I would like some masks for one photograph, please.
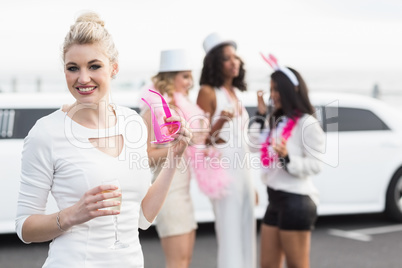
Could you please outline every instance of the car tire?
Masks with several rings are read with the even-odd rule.
[[[392,178],[387,190],[386,199],[386,207],[385,212],[388,217],[399,222],[402,222],[402,168],[400,168],[394,175]]]

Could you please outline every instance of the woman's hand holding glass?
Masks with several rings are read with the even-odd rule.
[[[259,114],[263,115],[267,113],[267,106],[263,98],[264,94],[268,92],[262,90],[258,90],[257,93],[257,106]]]
[[[116,191],[119,187],[115,185],[99,185],[86,192],[76,204],[69,208],[63,210],[64,217],[63,222],[63,229],[67,229],[72,226],[84,223],[94,218],[103,216],[116,215],[120,214],[120,210],[112,210],[106,209],[110,207],[120,206],[121,202],[114,200],[109,199],[117,198],[121,197],[121,192]]]
[[[118,239],[118,232],[117,217],[120,213],[122,194],[118,180],[111,180],[107,181],[102,181],[102,184],[93,188],[85,193],[77,203],[71,207],[63,210],[63,218],[64,220],[60,226],[65,230],[71,227],[88,221],[97,217],[113,215],[113,221],[110,222],[114,224],[115,239],[114,243],[108,248],[112,249],[116,249],[128,247],[130,245],[122,243]]]
[[[205,147],[208,138],[210,133],[209,124],[209,115],[207,114],[206,113],[205,117],[200,118],[193,121],[193,125],[189,124],[192,126],[191,133],[192,131],[192,137],[191,141],[190,146],[194,146],[197,148],[201,148]]]
[[[288,155],[287,146],[287,140],[283,138],[282,137],[278,143],[275,139],[272,139],[272,146],[275,151],[278,155],[280,157],[286,157]]]
[[[112,191],[112,192],[116,192],[121,194],[120,195],[110,198],[104,200],[103,203],[108,203],[108,205],[103,209],[111,211],[118,211],[120,214],[122,195],[119,181],[116,179],[112,179],[114,180],[102,181],[102,185],[117,186],[118,188]],[[121,242],[118,238],[118,216],[117,214],[113,214],[113,221],[115,237],[115,240],[113,244],[108,247],[111,249],[119,249],[129,247],[129,245]],[[111,191],[112,190],[106,190],[102,192],[105,193],[111,193]]]
[[[61,218],[58,218],[59,229],[63,230],[67,230],[72,227],[86,222],[95,218],[103,216],[116,215],[120,214],[120,210],[111,210],[106,208],[117,207],[121,205],[121,201],[113,200],[116,198],[121,198],[121,192],[116,191],[119,187],[115,185],[100,185],[91,189],[84,194],[77,203],[72,206],[62,210],[58,216]]]
[[[234,107],[230,105],[229,105],[223,109],[220,114],[220,118],[218,118],[224,121],[229,121],[234,117],[235,111],[234,112]]]

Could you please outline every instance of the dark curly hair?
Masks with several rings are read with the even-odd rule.
[[[222,86],[224,82],[223,67],[224,56],[223,53],[223,48],[229,44],[224,44],[212,49],[205,57],[203,62],[203,66],[200,79],[200,85],[208,85],[212,87],[218,87]],[[241,91],[247,91],[247,85],[245,81],[245,74],[244,63],[239,57],[240,63],[239,75],[233,79],[233,86],[237,87]]]

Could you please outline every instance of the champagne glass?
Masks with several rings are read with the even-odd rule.
[[[234,105],[228,104],[230,105],[226,105],[223,110],[223,111],[234,114],[235,110],[236,109],[232,106]]]
[[[224,113],[225,112],[231,114],[232,117],[235,117],[236,113],[236,109],[235,108],[232,104],[229,104],[227,105],[223,108]]]
[[[113,215],[113,220],[115,236],[115,240],[113,244],[108,248],[113,249],[118,249],[125,248],[129,247],[129,245],[121,242],[118,238],[118,215]],[[122,197],[121,195],[118,197],[112,198],[104,200],[105,201],[120,201],[120,205],[104,208],[107,210],[115,210],[120,211],[121,207]],[[102,180],[102,184],[113,185],[117,186],[119,188],[116,191],[121,193],[121,189],[118,179],[113,179],[115,180],[103,181]],[[112,192],[111,190],[106,190],[108,191],[103,191],[103,193]]]

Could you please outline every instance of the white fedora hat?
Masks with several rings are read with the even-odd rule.
[[[172,50],[167,50],[161,51],[159,72],[166,72],[187,71],[192,70],[192,67],[186,50],[184,49],[170,49]]]
[[[237,45],[234,41],[223,37],[219,34],[215,32],[210,34],[204,39],[203,46],[206,54],[207,54],[214,48],[220,45],[228,44],[233,46],[236,50],[237,46]]]

